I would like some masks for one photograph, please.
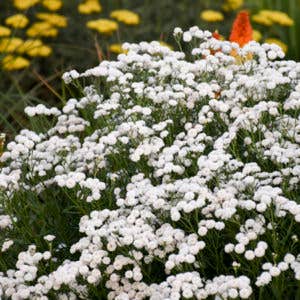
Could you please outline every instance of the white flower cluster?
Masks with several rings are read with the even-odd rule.
[[[51,116],[58,116],[61,114],[60,110],[54,107],[50,108],[50,109],[46,107],[46,106],[42,104],[38,104],[37,106],[33,107],[29,106],[24,109],[25,113],[30,117],[41,115]]]
[[[11,228],[12,226],[12,221],[13,221],[11,217],[8,215],[0,215],[0,229],[2,230],[7,228]]]
[[[251,42],[240,49],[237,44],[214,39],[210,33],[193,27],[185,32],[178,28],[174,32],[176,40],[181,38],[193,48],[190,52],[172,51],[156,42],[125,45],[128,53],[119,55],[117,61],[102,61],[99,66],[81,73],[74,70],[63,75],[66,84],[84,79],[93,83],[84,88],[82,98],[70,99],[61,110],[40,106],[26,108],[27,115],[53,115],[55,126],[40,134],[24,129],[7,147],[7,151],[1,156],[0,186],[7,201],[15,201],[22,192],[29,191],[42,199],[57,201],[59,197],[66,199],[61,206],[62,214],[76,210],[74,221],[79,214],[81,218],[74,231],[77,239],[68,245],[69,257],[58,258],[64,241],[59,233],[49,229],[56,236],[46,236],[40,245],[46,242],[57,251],[56,258],[49,252],[38,253],[32,245],[27,252],[20,252],[15,269],[3,270],[0,274],[0,296],[15,299],[49,299],[54,295],[60,299],[88,299],[101,290],[107,299],[126,300],[135,299],[168,300],[217,297],[224,299],[256,297],[261,286],[267,287],[274,277],[289,275],[286,280],[290,283],[300,279],[299,245],[297,239],[290,240],[300,225],[299,183],[300,179],[300,63],[275,59],[284,57],[278,46]],[[2,215],[0,219],[0,229],[12,225],[10,217]]]
[[[20,252],[16,264],[16,270],[9,269],[6,276],[2,273],[0,273],[0,297],[10,297],[13,299],[28,299],[32,293],[43,294],[43,285],[39,283],[28,287],[28,283],[34,282],[37,277],[39,263],[43,261],[49,261],[51,257],[51,254],[48,250],[42,253],[36,251],[36,246],[30,245],[26,252]],[[40,277],[38,281],[43,282],[41,277]]]

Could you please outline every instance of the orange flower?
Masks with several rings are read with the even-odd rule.
[[[242,47],[253,39],[253,30],[250,21],[249,17],[249,13],[246,11],[241,11],[237,16],[234,22],[229,40],[232,42],[236,42],[237,43]]]
[[[221,36],[217,30],[216,30],[212,33],[212,37],[218,40],[221,40]]]

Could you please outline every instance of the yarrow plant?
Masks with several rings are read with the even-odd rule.
[[[157,42],[123,45],[128,53],[119,55],[117,61],[102,61],[99,66],[80,73],[74,70],[64,74],[63,78],[73,95],[61,109],[43,106],[27,107],[25,111],[32,121],[34,130],[23,129],[1,156],[0,186],[2,190],[0,225],[2,243],[0,283],[0,297],[15,299],[152,299],[264,299],[296,299],[299,295],[300,263],[300,249],[298,238],[300,215],[299,192],[300,164],[300,63],[282,60],[285,56],[279,46],[249,42],[241,48],[237,43],[215,39],[210,32],[193,27],[186,32],[177,27],[173,33],[181,51],[173,51]]]

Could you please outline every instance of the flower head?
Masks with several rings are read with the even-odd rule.
[[[20,10],[26,10],[33,6],[37,4],[40,0],[14,0],[14,2],[13,3],[16,8]]]
[[[50,24],[47,22],[37,22],[33,24],[32,25],[26,32],[26,34],[30,37],[36,37],[40,36],[49,37],[53,37],[57,36],[58,32],[59,31]]]
[[[37,56],[41,56],[45,57],[50,55],[52,51],[52,49],[48,46],[44,45],[42,41],[38,39],[28,39],[30,40],[26,40],[17,50],[18,53],[25,53],[30,56],[33,57]]]
[[[245,2],[242,0],[226,0],[222,7],[224,11],[230,11],[239,9],[243,4]]]
[[[110,17],[115,19],[126,24],[127,25],[137,25],[141,22],[140,21],[139,15],[131,11],[123,9],[119,10],[115,10],[111,12]]]
[[[20,38],[14,37],[10,37],[12,38],[2,38],[0,42],[0,52],[4,52],[9,53],[14,52],[23,44],[23,40]]]
[[[8,28],[4,26],[0,26],[0,37],[9,36],[11,34],[11,30]]]
[[[3,69],[4,69],[8,71],[18,70],[20,69],[27,68],[30,64],[30,62],[26,59],[20,56],[7,55],[7,56],[3,58],[2,63]]]
[[[253,16],[252,19],[254,22],[265,26],[270,26],[274,24],[278,24],[282,26],[290,26],[294,25],[294,20],[291,18],[285,13],[280,11],[270,10],[260,10],[259,13]]]
[[[233,25],[231,33],[230,38],[229,38],[231,42],[235,42],[239,44],[241,48],[242,47],[253,39],[253,32],[249,17],[249,13],[246,11],[241,11],[237,16],[233,24]]]
[[[37,18],[46,22],[56,27],[66,27],[67,25],[67,19],[65,16],[54,13],[39,13],[35,15]]]
[[[222,37],[221,36],[217,30],[212,33],[212,37],[218,40],[221,40]]]
[[[84,14],[88,14],[97,13],[102,11],[102,7],[98,0],[85,0],[87,1],[78,5],[78,9],[79,13]]]
[[[46,8],[51,11],[55,11],[60,9],[61,8],[63,4],[61,0],[43,0],[42,3],[42,5]]]
[[[21,14],[15,14],[17,15],[13,15],[7,18],[6,18],[5,22],[7,26],[8,25],[14,28],[22,28],[26,27],[29,21],[27,17],[25,15]]]
[[[99,33],[106,34],[110,34],[117,30],[118,28],[118,23],[117,23],[114,21],[107,19],[97,19],[99,20],[94,20],[87,22],[87,27],[94,30],[98,31]]]
[[[262,35],[260,31],[256,30],[253,30],[253,40],[257,41],[258,42],[262,39]]]
[[[111,44],[109,47],[109,51],[116,54],[127,53],[127,51],[123,49],[122,44],[114,43],[116,44]]]
[[[223,16],[222,12],[211,10],[205,10],[200,14],[200,18],[205,21],[208,22],[217,22],[222,21],[224,20],[224,16]]]

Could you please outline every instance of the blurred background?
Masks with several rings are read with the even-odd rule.
[[[0,133],[5,133],[9,138],[28,123],[23,113],[24,106],[42,103],[49,105],[58,104],[64,101],[64,87],[61,81],[61,77],[64,72],[74,68],[81,71],[93,66],[105,59],[114,59],[118,53],[122,53],[121,43],[126,42],[135,42],[156,40],[170,47],[175,47],[172,35],[174,27],[181,27],[187,29],[196,24],[202,29],[213,31],[217,30],[223,39],[227,39],[231,29],[232,23],[238,12],[245,9],[249,11],[254,32],[253,38],[257,41],[275,43],[282,47],[288,59],[299,60],[300,56],[300,17],[300,0],[145,0],[0,0],[0,9]]]

